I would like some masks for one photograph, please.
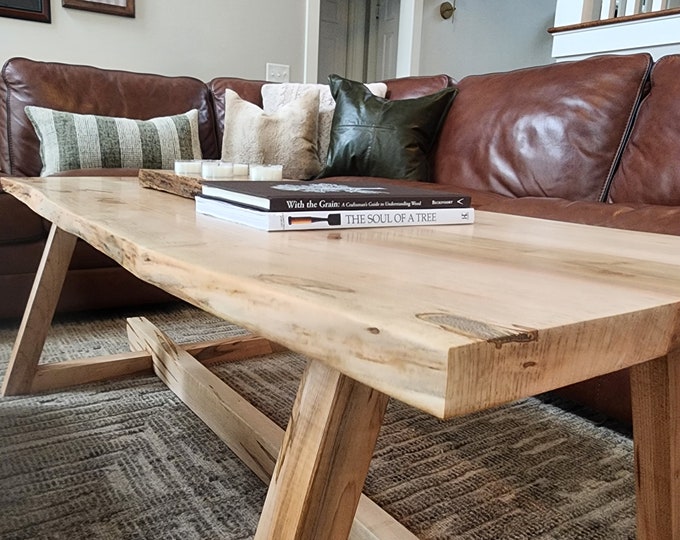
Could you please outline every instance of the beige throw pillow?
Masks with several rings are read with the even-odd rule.
[[[266,84],[262,86],[263,109],[265,113],[275,113],[291,102],[300,97],[307,90],[315,88],[319,90],[318,148],[320,162],[325,165],[329,146],[332,121],[335,107],[335,101],[331,93],[329,85],[325,84],[282,83],[280,84]],[[374,95],[385,98],[387,91],[386,83],[366,83],[367,87]]]
[[[222,160],[242,163],[279,164],[283,165],[283,177],[290,179],[309,179],[317,175],[321,170],[322,166],[318,158],[317,140],[318,130],[319,89],[310,89],[273,114],[267,114],[257,106],[241,98],[234,91],[227,89],[225,93],[225,115]]]

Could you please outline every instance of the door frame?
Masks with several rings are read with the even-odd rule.
[[[397,46],[397,77],[402,77],[419,74],[420,53],[423,21],[423,0],[401,0],[400,7],[400,13],[399,32]],[[316,83],[318,75],[320,0],[306,0],[305,13],[305,31],[303,81],[307,83]]]

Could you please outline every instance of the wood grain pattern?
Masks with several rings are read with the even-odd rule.
[[[3,382],[1,395],[6,396],[30,392],[47,334],[49,330],[76,241],[76,237],[52,225],[46,244],[17,337]]]
[[[244,326],[257,334],[318,360],[361,382],[437,416],[444,418],[538,393],[666,355],[678,330],[680,238],[513,216],[480,212],[474,225],[267,233],[196,214],[193,201],[140,187],[136,178],[54,178],[46,179],[2,179],[3,188],[70,233],[80,236],[145,280],[209,312]]]
[[[312,360],[307,365],[294,405],[255,536],[256,540],[315,540],[321,538],[347,538],[360,496],[388,401],[387,396],[347,377],[320,362]]]
[[[637,483],[637,535],[639,539],[660,540],[680,540],[680,350],[676,349],[662,358],[635,366],[631,369],[636,473]]]
[[[153,366],[151,356],[145,352],[131,352],[88,358],[77,359],[42,365],[38,365],[30,386],[30,393],[61,389],[82,384],[107,380],[152,370]],[[281,351],[281,347],[258,336],[245,336],[221,340],[213,340],[179,346],[205,365],[209,365],[221,362],[241,360]]]
[[[194,412],[266,483],[270,481],[285,433],[276,424],[247,402],[242,397],[185,351],[170,340],[165,334],[144,318],[129,318],[128,323],[128,337],[133,348],[153,355],[154,371],[182,401]],[[350,535],[351,540],[376,540],[380,538],[395,540],[415,540],[415,536],[368,498],[362,495]],[[350,523],[354,514],[349,515]]]

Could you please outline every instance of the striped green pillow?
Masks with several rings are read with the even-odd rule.
[[[132,119],[70,113],[34,106],[25,106],[25,112],[32,123],[40,141],[40,149],[43,166],[40,176],[47,176],[74,169],[123,168],[173,169],[175,159],[201,159],[201,152],[198,129],[198,111],[194,109],[179,115],[155,118],[145,121]]]

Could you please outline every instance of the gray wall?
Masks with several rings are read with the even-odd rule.
[[[299,0],[136,0],[137,17],[133,19],[63,8],[59,0],[52,0],[52,25],[0,17],[0,64],[12,56],[24,56],[35,59],[89,64],[104,67],[177,75],[191,75],[206,81],[214,77],[226,75],[264,79],[266,62],[290,64],[290,81],[303,81],[306,1]],[[443,21],[439,14],[440,0],[424,0],[424,9],[420,69],[421,74],[447,73],[459,79],[468,74],[500,71],[551,62],[551,39],[545,30],[553,24],[556,0],[458,0],[454,20]]]
[[[136,19],[63,8],[60,0],[51,0],[52,23],[48,24],[0,17],[0,64],[12,56],[25,56],[33,59],[95,65],[101,67],[175,75],[190,75],[205,80],[225,75],[264,79],[266,62],[289,64],[291,68],[291,80],[303,80],[305,1],[299,0],[136,0]]]
[[[546,30],[554,24],[555,0],[458,0],[453,20],[443,20],[439,13],[440,1],[425,0],[424,7],[420,68],[420,74],[446,73],[457,79],[473,74],[503,71],[529,66],[551,63],[552,38]]]

